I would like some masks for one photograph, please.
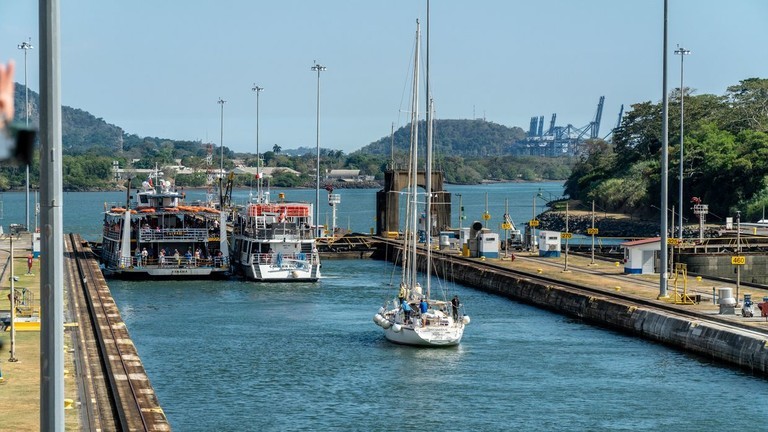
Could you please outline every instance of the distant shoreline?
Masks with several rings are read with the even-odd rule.
[[[479,183],[457,183],[443,182],[447,185],[464,186],[478,186],[494,184],[521,183],[562,183],[566,180],[554,180],[550,179],[534,180],[495,180],[489,179],[484,180]],[[374,189],[383,187],[383,182],[373,181],[371,182],[339,183],[332,183],[333,189]],[[127,189],[123,186],[117,186],[113,188],[72,189],[64,189],[63,192],[123,192]],[[208,189],[207,187],[189,186],[179,186],[174,188],[181,191],[186,190],[193,190],[195,191]],[[310,186],[295,186],[291,187],[271,186],[272,189],[278,188],[301,189],[314,189],[314,185]],[[25,188],[11,188],[6,190],[0,191],[0,193],[7,192],[25,192]],[[240,188],[247,189],[247,186],[235,187],[240,190]],[[31,194],[40,190],[34,191],[30,190]],[[325,186],[321,184],[321,190]]]

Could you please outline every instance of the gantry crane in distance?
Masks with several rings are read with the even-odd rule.
[[[515,143],[512,154],[519,155],[530,155],[552,157],[568,155],[575,156],[581,154],[583,142],[589,139],[600,139],[600,128],[605,96],[600,96],[594,119],[582,127],[576,127],[571,124],[560,126],[556,126],[557,114],[553,113],[547,131],[544,130],[544,116],[535,116],[531,118],[530,126],[526,138]],[[619,117],[619,125],[623,112],[623,105]]]

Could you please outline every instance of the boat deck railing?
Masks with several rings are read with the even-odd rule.
[[[218,268],[225,269],[229,268],[230,262],[229,257],[218,257],[200,258],[181,256],[172,256],[150,257],[144,258],[140,256],[125,257],[121,257],[115,254],[108,254],[105,261],[112,267],[121,269],[128,268],[133,268],[137,269],[146,268],[197,268],[201,267],[208,268]]]
[[[242,234],[246,237],[257,240],[280,240],[284,239],[287,241],[292,241],[309,240],[314,239],[311,230],[269,229],[264,229],[262,230],[244,230]]]
[[[204,242],[208,240],[209,236],[209,230],[205,228],[167,228],[163,229],[141,228],[139,235],[139,242],[186,241]]]
[[[165,228],[163,229],[143,228],[139,230],[139,241],[143,243],[146,242],[166,242],[171,241],[202,242],[209,241],[212,237],[219,238],[219,229],[211,230],[207,228]],[[112,240],[119,241],[121,237],[121,233],[118,226],[105,226],[103,232],[104,237]]]
[[[257,253],[251,254],[251,263],[258,264],[266,264],[275,265],[283,268],[287,267],[292,268],[308,266],[313,266],[319,263],[318,254],[298,252],[300,253],[289,254],[277,253]]]
[[[115,224],[111,224],[109,225],[105,224],[103,231],[103,237],[113,240],[120,240],[120,234],[119,225]]]

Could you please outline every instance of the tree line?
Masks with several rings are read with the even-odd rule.
[[[181,175],[171,172],[164,173],[173,178],[178,186],[201,187],[207,185],[206,158],[211,152],[216,163],[221,155],[220,148],[199,141],[175,140],[131,134],[83,110],[62,106],[63,184],[65,190],[107,190],[123,186],[115,181],[112,171],[113,160],[122,168],[130,167],[146,169],[178,164],[198,170],[197,174]],[[440,120],[435,122],[435,169],[443,170],[448,183],[476,184],[486,180],[565,180],[575,160],[568,158],[547,159],[533,157],[515,158],[510,155],[512,143],[525,135],[521,128],[511,128],[482,120]],[[388,168],[407,168],[410,126],[397,129],[392,137],[385,137],[347,155],[341,150],[321,149],[320,173],[335,169],[359,169],[361,173],[380,181]],[[299,177],[288,172],[276,172],[270,182],[277,187],[315,187],[316,149],[283,150],[279,144],[275,144],[261,155],[261,166],[290,168],[301,173]],[[20,189],[25,186],[25,170],[7,161],[0,163],[0,190]],[[249,153],[237,153],[226,147],[222,150],[224,170],[234,169],[236,159],[248,166],[256,166],[256,155]],[[34,152],[30,172],[30,183],[34,189],[39,182],[39,152]],[[23,120],[24,86],[16,84],[16,119]],[[30,90],[30,111],[33,125],[39,117],[39,95]],[[235,177],[235,186],[249,186],[254,179],[244,175]],[[133,186],[138,186],[144,178],[133,180]],[[424,134],[420,142],[427,141]]]
[[[688,223],[699,223],[693,212],[693,202],[700,202],[709,206],[709,220],[723,219],[740,211],[743,221],[759,219],[768,200],[768,79],[749,78],[727,88],[725,95],[695,94],[688,88],[671,92],[669,100],[669,142],[668,206],[676,206]],[[662,104],[647,101],[632,105],[609,142],[598,140],[588,142],[585,154],[575,165],[566,183],[566,195],[586,202],[594,200],[598,206],[604,209],[658,218],[661,193]],[[682,210],[678,203],[680,155],[681,96],[683,100],[683,182],[684,200]]]

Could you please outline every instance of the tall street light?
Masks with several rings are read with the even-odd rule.
[[[256,92],[256,139],[257,161],[257,201],[261,203],[261,191],[262,177],[260,169],[260,163],[259,140],[259,93],[265,89],[258,86],[254,83],[252,91]]]
[[[678,226],[680,231],[679,237],[682,241],[683,233],[683,221],[682,217],[683,209],[683,195],[684,157],[684,140],[683,136],[684,132],[684,87],[683,83],[684,71],[684,57],[692,52],[678,45],[678,49],[674,51],[674,54],[679,55],[681,59],[680,80],[680,144],[679,189],[679,213]]]
[[[316,122],[317,126],[316,131],[316,194],[315,209],[314,222],[318,229],[315,236],[319,236],[319,204],[320,200],[319,196],[320,184],[320,156],[319,133],[320,105],[320,73],[328,68],[316,63],[310,69],[317,72],[317,89]]]
[[[220,119],[220,161],[219,184],[219,191],[220,199],[219,204],[223,211],[224,199],[222,187],[223,173],[223,159],[224,155],[223,146],[223,130],[224,108],[224,104],[227,102],[221,98],[219,98],[218,103],[221,107],[220,112],[221,112]]]
[[[24,50],[24,74],[25,96],[25,125],[29,126],[29,109],[28,94],[27,71],[27,52],[34,48],[31,44],[31,38],[29,38],[29,42],[25,41],[18,45],[18,49]],[[28,232],[29,228],[29,163],[26,166],[26,201],[25,212],[26,218],[25,227]]]
[[[660,267],[659,294],[658,298],[668,298],[668,269],[667,265],[668,253],[668,223],[667,219],[668,203],[668,107],[667,80],[667,62],[668,58],[667,54],[668,36],[668,0],[664,0],[663,7],[663,36],[662,59],[662,141],[661,164],[660,231],[661,236],[660,241]]]

